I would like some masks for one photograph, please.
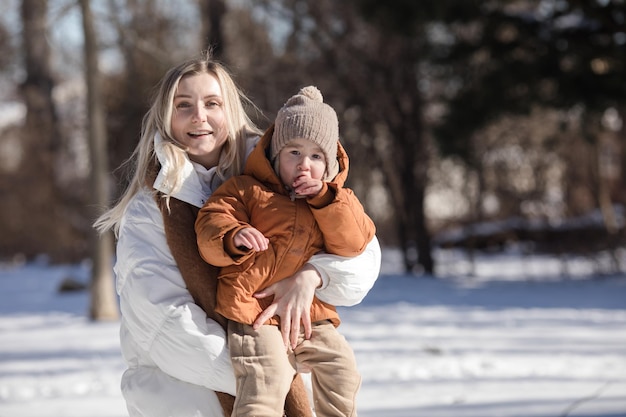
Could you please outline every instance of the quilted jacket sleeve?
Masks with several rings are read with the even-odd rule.
[[[365,212],[363,207],[351,189],[338,187],[332,183],[325,183],[321,194],[307,201],[324,236],[326,252],[347,257],[355,256],[363,252],[366,246],[372,239],[375,233],[375,226],[373,222]]]
[[[374,285],[379,275],[381,264],[381,248],[375,235],[362,253],[354,257],[345,257],[328,254],[318,254],[313,256],[308,263],[314,266],[322,276],[323,286],[316,291],[316,297],[325,302],[337,306],[352,306],[360,303]]]
[[[230,179],[219,187],[200,210],[195,225],[197,237],[198,249],[203,259],[207,262],[218,267],[224,267],[232,265],[238,265],[254,255],[254,251],[249,249],[239,249],[234,246],[233,237],[239,230],[250,226],[246,208],[240,193],[248,188],[248,184],[236,177]]]
[[[177,379],[214,390],[235,394],[234,376],[227,348],[225,332],[219,324],[208,318],[202,309],[195,304],[187,289],[166,243],[161,215],[156,204],[148,193],[139,193],[128,207],[120,232],[117,249],[117,261],[115,267],[120,304],[123,320],[122,325],[127,329],[126,336],[133,340],[121,340],[123,350],[137,347],[143,351],[138,356],[146,355],[164,372]]]

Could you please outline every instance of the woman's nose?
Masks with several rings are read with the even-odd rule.
[[[206,119],[206,113],[203,107],[199,106],[200,107],[196,107],[193,113],[192,118],[192,122],[204,122]]]

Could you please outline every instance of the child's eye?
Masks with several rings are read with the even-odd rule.
[[[300,155],[300,152],[297,150],[291,150],[290,153],[291,155],[298,156]]]
[[[313,154],[312,157],[314,159],[323,159],[323,155],[319,154]]]

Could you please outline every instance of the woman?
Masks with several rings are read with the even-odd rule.
[[[170,70],[161,81],[154,102],[144,118],[140,141],[129,161],[135,169],[129,186],[117,204],[98,219],[94,226],[101,232],[112,229],[118,238],[115,269],[122,319],[120,332],[122,352],[128,367],[122,378],[122,390],[131,417],[188,416],[218,416],[229,415],[233,399],[220,393],[235,394],[235,382],[221,317],[214,313],[216,270],[200,258],[196,244],[194,224],[198,210],[215,189],[227,178],[241,173],[247,156],[257,142],[260,133],[244,111],[243,103],[251,104],[238,88],[224,67],[206,57],[185,62]],[[281,330],[285,343],[296,338],[302,320],[306,319],[314,295],[333,305],[352,305],[360,302],[376,280],[380,264],[380,249],[375,237],[364,253],[355,258],[344,258],[326,254],[316,255],[297,274],[264,290],[260,296],[274,295],[274,302],[258,318],[259,324],[276,315],[281,318]],[[300,377],[295,380],[285,406],[288,417],[311,415]]]

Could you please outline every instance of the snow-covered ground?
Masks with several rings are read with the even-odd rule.
[[[383,274],[362,305],[341,309],[342,331],[354,347],[364,381],[359,398],[360,417],[549,417],[626,417],[626,275],[589,276],[590,264],[583,259],[569,264],[569,277],[561,276],[561,264],[557,259],[504,254],[477,257],[474,275],[468,276],[467,259],[453,252],[438,253],[440,276],[436,279],[398,275],[398,252],[384,251]],[[118,346],[118,323],[92,323],[87,319],[88,293],[80,292],[59,294],[56,290],[62,279],[69,277],[84,281],[89,277],[89,264],[58,266],[34,263],[16,267],[0,266],[0,417],[118,417],[127,416],[118,381],[124,369]]]

